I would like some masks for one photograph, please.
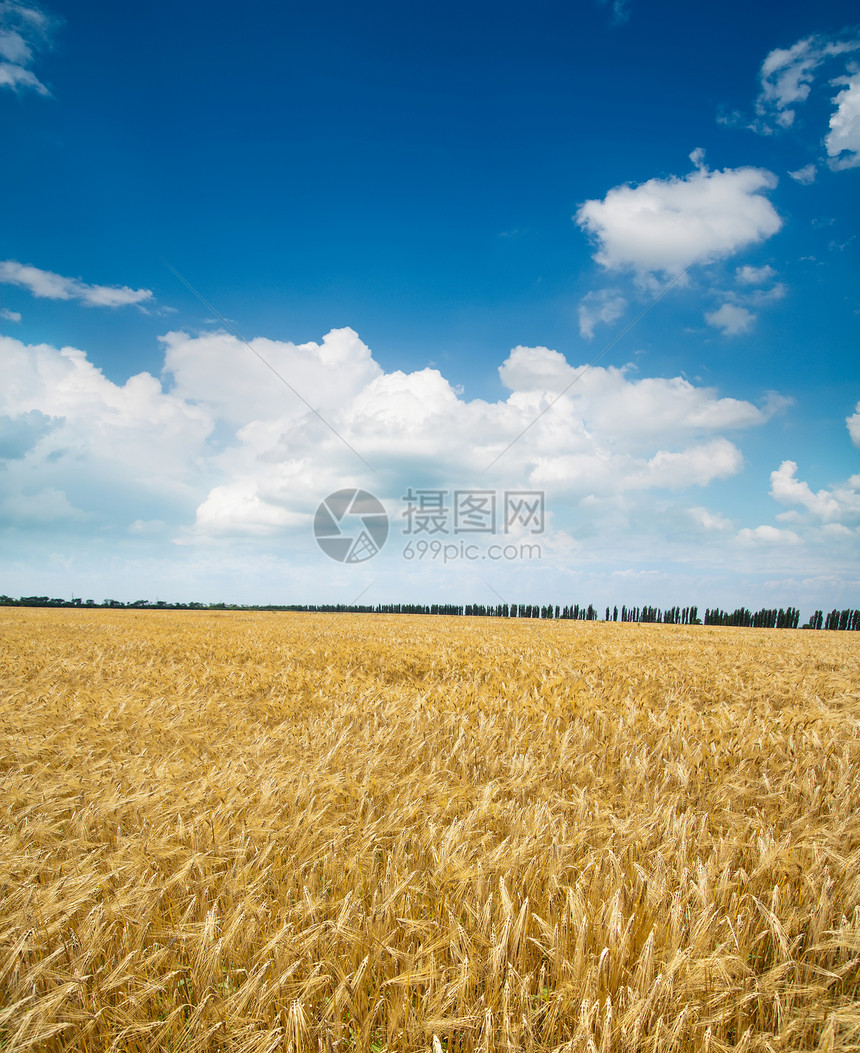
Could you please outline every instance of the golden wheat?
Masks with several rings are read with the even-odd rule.
[[[410,617],[2,610],[0,673],[0,1049],[154,1051],[587,1051],[591,1053],[860,1050],[860,638],[844,633]]]

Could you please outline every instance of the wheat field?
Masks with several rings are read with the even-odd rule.
[[[46,610],[0,609],[0,1050],[230,1051],[563,1051],[634,1052],[860,1050],[860,634],[648,625],[392,616]]]

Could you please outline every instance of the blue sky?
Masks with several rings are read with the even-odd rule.
[[[34,3],[0,2],[0,107],[6,159],[0,173],[4,213],[0,251],[0,593],[245,602],[397,601],[612,603],[845,606],[860,600],[860,402],[857,208],[860,173],[860,30],[853,5],[615,3],[289,5]],[[387,545],[372,559],[347,566],[327,558],[313,538],[314,511],[330,491],[363,487],[381,499],[392,519]],[[454,531],[453,492],[488,491],[542,490],[546,513],[539,556],[491,559],[486,546],[536,540],[520,523],[498,538]],[[452,515],[423,541],[477,543],[476,554],[405,559],[408,488],[446,492]]]

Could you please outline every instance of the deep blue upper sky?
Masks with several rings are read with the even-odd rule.
[[[144,370],[160,378],[168,329],[193,335],[219,326],[162,262],[166,259],[247,338],[318,343],[332,328],[352,327],[386,373],[435,367],[466,399],[506,399],[497,369],[516,345],[556,349],[574,366],[591,361],[670,277],[645,263],[603,267],[594,258],[606,238],[574,219],[584,201],[602,202],[613,188],[691,176],[691,151],[702,148],[705,171],[760,168],[777,178],[759,194],[773,206],[781,225],[709,255],[600,360],[603,367],[634,363],[637,377],[684,377],[721,395],[758,404],[769,390],[795,401],[740,442],[747,479],[714,480],[711,491],[738,531],[772,521],[779,508],[768,491],[768,474],[789,458],[813,491],[840,486],[859,469],[845,421],[859,399],[857,267],[858,167],[833,164],[823,145],[838,94],[860,61],[856,7],[848,3],[674,3],[390,4],[54,3],[41,7],[23,0],[0,5],[8,29],[21,25],[21,11],[41,11],[45,26],[27,39],[32,55],[19,63],[45,87],[0,87],[5,162],[0,171],[0,196],[5,203],[0,258],[98,286],[152,290],[145,314],[133,305],[103,308],[40,295],[20,280],[0,285],[0,307],[22,318],[0,321],[6,336],[28,344],[77,347],[117,386]],[[820,57],[788,128],[755,106],[766,56],[811,38]],[[589,331],[581,329],[581,306],[611,292],[626,306]],[[768,277],[738,285],[741,266],[770,269]],[[787,175],[815,165],[813,183]],[[34,479],[19,492],[32,497],[44,483]]]

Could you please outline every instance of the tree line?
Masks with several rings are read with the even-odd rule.
[[[705,609],[705,625],[723,625],[774,628],[797,628],[799,623],[800,615],[799,609],[793,607],[774,609],[764,608],[756,612],[752,612],[743,607],[735,609],[731,614],[719,609]],[[813,627],[810,622],[803,627]]]
[[[564,605],[552,604],[388,604],[283,604],[247,605],[220,603],[151,601],[141,599],[129,603],[108,598],[99,603],[92,600],[53,598],[46,596],[24,596],[16,598],[0,594],[0,606],[118,609],[275,611],[287,612],[409,614],[483,617],[599,621],[599,612],[592,603]],[[744,607],[728,612],[718,608],[706,608],[701,620],[696,606],[659,608],[654,606],[617,606],[605,608],[604,621],[690,625],[733,626],[760,628],[799,628],[801,615],[798,607],[764,608],[754,612]],[[834,609],[825,615],[822,610],[816,610],[801,628],[860,632],[860,609],[843,609]]]

